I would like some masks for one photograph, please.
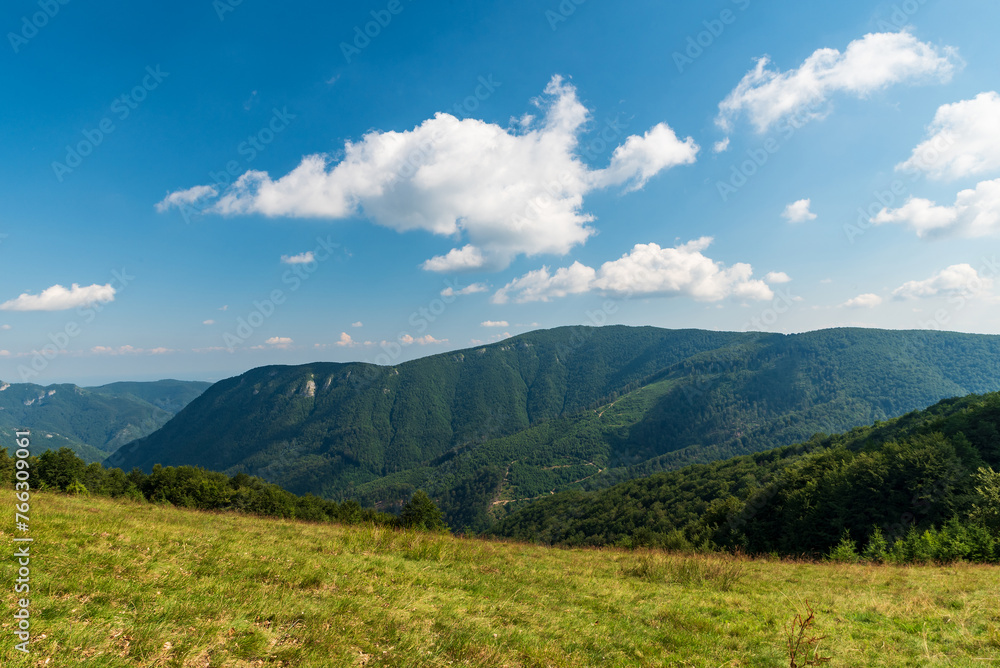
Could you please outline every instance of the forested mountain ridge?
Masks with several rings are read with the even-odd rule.
[[[884,558],[896,539],[902,541],[896,549],[916,553],[898,555],[902,560],[950,558],[985,560],[1000,557],[1000,472],[1000,427],[1000,392],[945,400],[928,409],[831,437],[818,435],[806,442],[741,457],[651,475],[597,491],[568,490],[537,501],[503,519],[493,530],[498,535],[550,544],[735,548],[753,553],[770,552],[816,555],[828,552],[848,535],[860,547],[869,546],[870,558]]]
[[[195,465],[226,472],[255,474],[299,494],[308,492],[390,508],[409,498],[417,487],[425,489],[440,504],[453,528],[479,531],[534,497],[571,487],[596,488],[655,472],[785,445],[924,408],[945,397],[1000,390],[1000,337],[939,332],[836,329],[793,335],[613,327],[568,327],[527,333],[495,344],[422,358],[389,368],[359,363],[263,367],[215,384],[160,430],[121,449],[106,462],[110,466]]]
[[[214,385],[159,432],[121,450],[108,465],[150,469],[153,464],[193,464],[216,470],[240,470],[269,479],[292,491],[331,494],[382,476],[427,464],[452,449],[517,432],[539,422],[576,412],[645,383],[652,375],[692,355],[760,336],[695,330],[567,327],[530,333],[495,344],[413,360],[391,368],[361,363],[316,363],[307,365],[262,367]]]
[[[0,381],[0,447],[11,448],[14,444],[13,429],[30,428],[35,436],[34,446],[40,451],[68,447],[88,462],[100,462],[121,446],[151,433],[165,424],[172,416],[211,385],[207,382],[164,380],[153,382],[116,383],[94,387],[81,387],[71,384],[39,385],[27,383],[12,384]]]

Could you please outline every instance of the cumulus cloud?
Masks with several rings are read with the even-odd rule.
[[[626,191],[634,191],[640,189],[654,176],[660,172],[671,167],[695,162],[699,148],[690,136],[682,142],[672,129],[664,123],[659,123],[641,137],[633,135],[614,151],[608,168],[598,173],[598,183],[602,185],[626,184]]]
[[[174,353],[178,351],[164,347],[158,347],[150,349],[146,349],[129,345],[124,345],[119,347],[103,346],[95,346],[90,349],[90,353],[96,355],[109,355],[113,356],[122,355],[160,355]]]
[[[11,329],[11,326],[8,324],[3,324],[5,325],[0,325],[0,330],[2,330],[6,331]]]
[[[215,187],[206,185],[201,185],[184,190],[176,191],[167,195],[166,197],[155,205],[155,209],[159,212],[164,212],[168,210],[172,207],[182,208],[186,206],[193,206],[200,201],[210,198],[215,197],[219,194]]]
[[[792,223],[798,223],[816,219],[818,216],[810,211],[811,201],[810,197],[805,199],[801,199],[787,205],[782,213],[782,217]]]
[[[939,205],[930,200],[922,198],[909,198],[901,208],[891,209],[883,208],[871,221],[876,224],[898,223],[908,225],[921,237],[950,234],[973,238],[1000,235],[1000,179],[980,182],[974,189],[964,189],[957,194],[955,203],[951,206]]]
[[[437,339],[430,334],[419,337],[414,337],[408,334],[405,334],[398,339],[404,345],[409,345],[416,344],[420,345],[443,344],[448,342],[448,339]],[[387,345],[387,342],[383,342],[383,345]]]
[[[363,325],[362,321],[358,321],[351,323],[351,326],[355,328],[359,328],[363,326]]]
[[[596,274],[595,270],[575,261],[570,267],[560,268],[550,274],[548,266],[544,266],[540,269],[532,271],[512,281],[495,293],[491,301],[498,304],[507,303],[513,293],[515,301],[520,303],[538,301],[548,301],[553,298],[558,298],[588,292],[592,289]]]
[[[21,311],[51,311],[66,310],[91,305],[98,302],[105,303],[113,301],[116,290],[109,284],[102,285],[96,284],[82,287],[75,283],[68,289],[58,284],[44,290],[38,296],[24,293],[16,298],[0,304],[0,310]]]
[[[769,284],[781,284],[790,282],[791,279],[786,272],[770,272],[762,279]]]
[[[964,263],[950,266],[927,279],[920,281],[909,281],[892,292],[893,299],[901,300],[927,298],[941,296],[960,295],[966,297],[976,297],[988,295],[992,292],[993,282],[990,277],[981,277],[975,269],[968,264]]]
[[[277,336],[269,338],[264,342],[268,345],[277,348],[286,348],[290,347],[293,342],[292,338],[286,337],[279,337]]]
[[[897,170],[922,172],[933,179],[954,179],[982,174],[1000,169],[1000,95],[993,91],[978,94],[975,98],[941,106],[937,111],[929,128],[929,137],[914,149],[910,158],[896,166]]]
[[[714,143],[712,149],[714,153],[721,153],[726,151],[729,147],[730,143],[730,139],[727,137]]]
[[[546,301],[568,295],[595,292],[618,297],[645,296],[688,296],[698,301],[718,301],[728,297],[758,300],[772,299],[774,294],[764,281],[752,278],[752,266],[743,262],[728,267],[707,257],[702,253],[714,240],[710,237],[704,237],[673,248],[662,248],[655,243],[635,245],[632,250],[617,260],[606,262],[597,270],[577,262],[551,273],[547,267],[530,272],[512,281],[494,294],[493,303]]]
[[[634,191],[664,169],[694,162],[699,146],[689,137],[681,139],[663,122],[641,136],[631,136],[615,149],[607,168],[593,168],[578,157],[580,138],[590,117],[572,84],[555,75],[535,104],[540,108],[538,116],[526,115],[510,128],[440,112],[409,131],[371,131],[356,142],[347,142],[339,160],[324,154],[308,155],[288,174],[275,178],[262,171],[248,171],[212,200],[206,211],[224,215],[250,214],[333,219],[362,215],[377,224],[402,232],[417,230],[464,240],[464,244],[423,263],[426,270],[449,271],[504,268],[516,255],[565,254],[591,237],[593,217],[583,211],[583,196],[596,189],[617,186]],[[191,190],[175,193],[180,199],[194,197]],[[174,205],[169,196],[163,206]]]
[[[336,341],[334,345],[345,347],[352,347],[358,345],[348,333],[342,332],[340,336],[338,341]]]
[[[851,42],[843,53],[833,48],[816,49],[797,69],[782,72],[773,68],[768,56],[762,57],[720,104],[716,124],[730,132],[735,121],[744,112],[758,132],[764,132],[772,125],[789,116],[805,113],[808,118],[822,117],[823,112],[814,110],[826,104],[831,96],[840,93],[862,97],[897,83],[932,81],[947,82],[955,70],[958,59],[953,48],[940,49],[918,40],[907,31],[892,33],[871,33]]]
[[[480,323],[480,326],[485,327],[501,327],[505,328],[510,326],[508,321],[497,321],[487,320]]]
[[[433,257],[427,260],[421,265],[424,270],[437,272],[469,271],[500,268],[506,263],[498,258],[489,259],[480,248],[469,244],[461,248],[451,249],[447,254]]]
[[[203,320],[203,325],[214,325],[215,323],[215,321],[211,319],[209,319],[204,321]]]
[[[288,255],[282,255],[280,259],[282,263],[294,265],[297,264],[308,264],[315,261],[314,253],[310,251],[305,252],[290,256]]]
[[[488,290],[487,286],[482,283],[475,283],[457,290],[450,285],[441,291],[441,296],[446,297],[459,296],[485,292]]]
[[[841,306],[845,308],[873,308],[881,304],[883,300],[879,295],[872,293],[865,293],[844,302]]]

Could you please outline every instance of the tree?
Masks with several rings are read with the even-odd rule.
[[[399,517],[399,522],[402,527],[433,531],[440,531],[448,529],[443,520],[443,514],[434,502],[421,490],[417,490],[411,499],[404,507]]]
[[[996,472],[990,467],[981,467],[974,476],[975,484],[976,500],[971,515],[973,519],[978,521],[994,532],[1000,531],[1000,472]]]

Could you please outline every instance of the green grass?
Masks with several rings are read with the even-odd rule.
[[[893,567],[785,562],[614,550],[556,549],[365,527],[339,527],[49,494],[34,494],[32,501],[32,652],[27,658],[13,650],[12,618],[6,611],[0,619],[0,665],[7,666],[507,666],[788,666],[787,625],[811,604],[822,655],[833,657],[828,666],[984,666],[1000,664],[999,569],[991,566]],[[14,559],[4,557],[0,585],[8,605],[13,601]],[[13,518],[13,492],[0,489],[0,514]]]

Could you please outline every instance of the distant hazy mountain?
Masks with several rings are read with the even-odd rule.
[[[33,452],[37,453],[50,448],[68,447],[87,461],[101,461],[124,444],[151,433],[163,425],[177,412],[211,385],[207,382],[165,380],[154,382],[125,382],[96,387],[84,388],[69,384],[43,386],[24,383],[11,384],[0,381],[0,448],[14,446],[13,430],[20,427],[30,428],[33,436]]]
[[[215,384],[158,431],[119,450],[106,463],[123,468],[189,464],[222,471],[257,474],[294,492],[353,498],[381,507],[396,506],[420,486],[441,504],[453,527],[479,530],[535,497],[570,487],[601,488],[657,471],[759,451],[807,439],[815,432],[836,432],[926,407],[946,397],[1000,390],[1000,337],[941,332],[836,329],[793,335],[617,327],[567,327],[524,334],[499,343],[383,367],[357,363],[263,367]]]

